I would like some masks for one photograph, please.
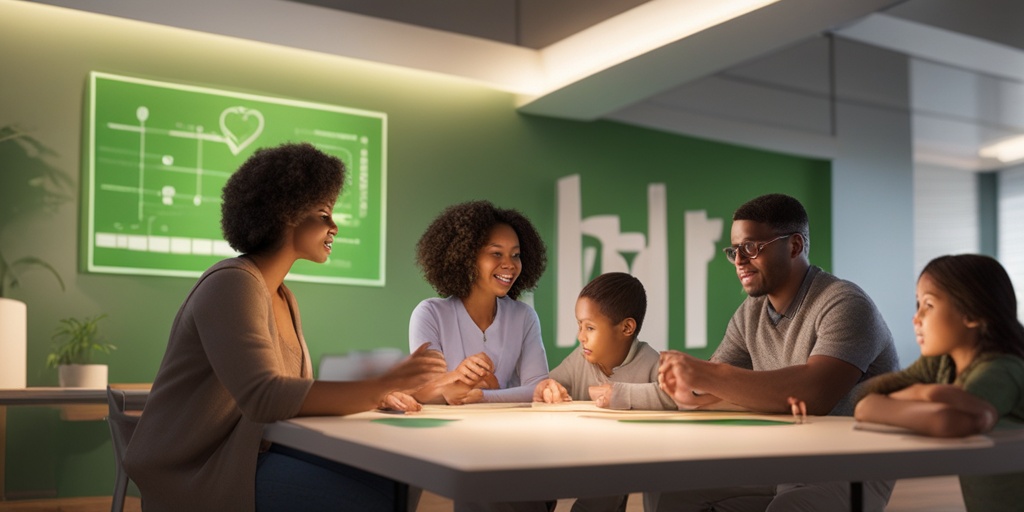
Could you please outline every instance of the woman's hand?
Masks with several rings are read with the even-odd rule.
[[[493,374],[489,373],[479,381],[474,387],[477,389],[500,389],[500,386],[496,378]]]
[[[405,390],[415,389],[445,373],[447,366],[443,356],[439,351],[429,349],[429,344],[424,344],[419,347],[407,358],[386,372],[380,379],[385,382],[390,389]]]
[[[444,387],[441,391],[442,396],[448,405],[461,405],[479,402],[483,400],[483,393],[481,389],[470,386],[462,382],[454,382]]]
[[[497,387],[497,382],[493,375],[493,363],[486,353],[480,352],[464,359],[453,372],[459,381],[471,386],[476,387],[478,383],[490,377],[494,383],[493,387]]]
[[[441,353],[430,349],[425,345],[420,347],[408,357],[381,376],[370,379],[355,381],[314,381],[301,406],[297,416],[344,415],[370,410],[385,405],[390,408],[405,410],[418,410],[418,404],[406,394],[411,390],[416,389],[440,375],[444,375],[447,366]]]
[[[417,412],[422,410],[422,405],[413,397],[401,391],[393,391],[388,393],[378,406],[379,409],[388,410],[394,410],[406,412]]]
[[[412,396],[421,403],[460,405],[467,403],[483,401],[482,389],[500,389],[500,384],[492,373],[493,365],[491,359],[482,352],[468,357],[462,361],[456,369],[439,374],[432,374],[428,381],[409,391]]]
[[[452,405],[460,405],[479,402],[483,400],[483,389],[500,389],[500,386],[495,376],[489,372],[479,378],[475,384],[466,384],[457,370],[446,374],[447,382],[440,386],[440,392],[447,404]],[[488,356],[481,353],[485,358]]]
[[[533,401],[537,402],[552,403],[570,402],[572,399],[569,395],[565,387],[555,380],[548,378],[538,383],[534,390]]]

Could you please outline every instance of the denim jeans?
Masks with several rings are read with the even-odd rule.
[[[375,474],[278,445],[272,445],[269,451],[259,454],[256,476],[256,512],[317,511],[394,512],[397,497],[402,496],[402,484]]]

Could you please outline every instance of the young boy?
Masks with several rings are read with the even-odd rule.
[[[640,281],[627,273],[603,273],[583,288],[578,297],[575,310],[580,345],[549,373],[549,378],[539,383],[535,388],[534,401],[552,403],[575,400],[594,400],[598,406],[616,409],[677,409],[675,403],[657,384],[659,353],[647,344],[637,339],[646,312],[646,293]],[[576,499],[571,512],[625,512],[628,495]]]
[[[677,409],[676,403],[657,385],[659,353],[647,344],[637,339],[646,312],[646,293],[640,281],[629,274],[614,272],[600,275],[585,286],[580,293],[576,305],[579,346],[551,371],[548,378],[536,385],[533,401],[552,403],[574,400],[594,400],[598,406],[614,409],[648,409],[652,410]]]

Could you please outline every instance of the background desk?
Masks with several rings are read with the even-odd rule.
[[[464,407],[429,407],[415,418],[456,419],[436,428],[404,428],[372,421],[404,417],[372,412],[343,417],[300,418],[269,425],[264,435],[269,440],[368,470],[456,500],[532,500],[622,494],[645,491],[666,491],[751,484],[892,479],[962,473],[1004,472],[1024,469],[1024,437],[1017,433],[1000,438],[984,436],[950,440],[855,430],[852,417],[811,417],[809,423],[772,426],[736,426],[623,422],[613,419],[592,417],[594,412],[541,408],[495,409]],[[710,413],[669,413],[676,418],[711,418]]]
[[[6,424],[6,406],[34,406],[47,405],[72,407],[66,411],[62,411],[67,419],[80,420],[97,420],[106,417],[107,405],[106,389],[46,387],[32,387],[20,389],[0,389],[0,501],[6,500]],[[134,390],[139,393],[148,393],[151,384],[110,384],[115,388]]]

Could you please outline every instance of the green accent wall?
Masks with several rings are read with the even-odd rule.
[[[534,221],[549,247],[549,266],[534,296],[552,366],[570,351],[553,348],[556,252],[555,205],[557,179],[574,173],[581,176],[583,217],[608,213],[622,217],[622,231],[646,232],[647,184],[665,183],[668,196],[670,331],[673,348],[681,348],[684,330],[683,217],[686,210],[706,210],[709,217],[726,219],[719,247],[727,245],[730,214],[742,201],[767,192],[789,193],[804,202],[812,221],[812,262],[829,269],[831,260],[831,183],[829,162],[777,154],[607,122],[576,122],[518,115],[513,95],[461,80],[341,58],[21,2],[0,2],[0,87],[0,126],[16,124],[54,151],[45,161],[72,179],[70,198],[53,212],[27,212],[1,223],[0,246],[6,258],[34,255],[54,265],[68,286],[63,293],[45,270],[31,270],[10,297],[28,303],[28,381],[31,386],[56,385],[56,371],[43,367],[51,333],[59,318],[107,313],[102,329],[119,350],[98,359],[109,364],[111,382],[150,382],[158,368],[173,317],[195,279],[83,273],[78,264],[84,112],[89,72],[96,71],[335,105],[388,115],[386,285],[382,287],[289,283],[301,304],[304,332],[315,364],[322,354],[386,346],[407,348],[407,318],[419,300],[435,295],[414,265],[414,243],[433,217],[449,204],[478,198],[521,210]],[[47,495],[109,495],[113,484],[113,462],[104,422],[65,422],[51,408],[9,408],[6,485],[9,497]],[[712,346],[692,354],[707,358],[723,334],[727,320],[745,296],[725,258],[718,253],[709,265],[708,336]],[[0,162],[0,177],[9,173],[5,162]]]

